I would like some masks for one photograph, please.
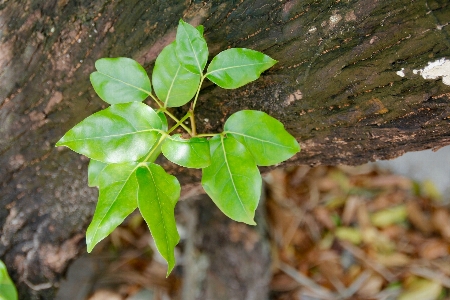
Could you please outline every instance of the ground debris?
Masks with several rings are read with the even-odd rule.
[[[273,300],[306,299],[447,299],[450,295],[450,242],[449,238],[450,224],[450,206],[425,191],[429,188],[406,178],[379,170],[373,166],[351,167],[329,167],[321,166],[316,168],[298,167],[286,171],[276,170],[267,175],[267,209],[271,239],[274,251],[274,274],[271,286]]]

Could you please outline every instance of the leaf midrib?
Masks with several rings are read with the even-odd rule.
[[[145,129],[147,130],[143,130],[126,133],[111,135],[104,136],[90,137],[75,139],[64,141],[64,143],[80,141],[89,140],[99,139],[115,137],[119,137],[123,136],[136,134],[141,133],[154,131],[159,132],[162,130],[156,129]]]
[[[159,213],[160,211],[161,221],[162,222],[164,229],[164,236],[166,243],[166,251],[167,251],[166,255],[168,255],[167,260],[169,260],[169,251],[170,245],[169,247],[168,233],[166,226],[166,221],[165,221],[161,205],[161,202],[157,186],[155,179],[151,170],[148,165],[145,165],[145,169],[146,167],[148,171],[149,172],[152,179],[153,184],[155,188],[156,196],[158,205]]]
[[[119,82],[125,85],[129,86],[138,90],[148,95],[151,95],[151,92],[143,89],[141,88],[124,81],[117,78],[111,76],[98,70],[97,71],[97,72],[103,75]]]
[[[221,140],[222,148],[224,155],[225,164],[227,167],[228,172],[230,177],[230,181],[232,182],[233,188],[235,192],[244,211],[248,218],[252,219],[244,205],[240,196],[240,195],[237,190],[234,180],[233,175],[230,168],[227,157],[227,153],[225,147],[223,138],[221,135]]]
[[[193,52],[195,60],[196,60],[198,69],[200,73],[199,74],[203,73],[202,72],[202,69],[200,65],[200,63],[198,59],[194,48],[192,44],[190,36],[188,32],[185,28],[183,24],[182,28],[185,32],[188,38],[189,44],[191,48],[192,53]]]
[[[207,73],[205,76],[211,75],[212,74],[216,72],[227,70],[229,69],[240,68],[251,66],[267,64],[269,64],[269,62],[262,62],[264,63],[259,63],[249,64],[234,66],[218,69],[215,70]]]
[[[117,199],[124,188],[124,187],[128,182],[131,176],[135,171],[138,167],[139,165],[140,164],[136,165],[125,180],[122,181],[124,182],[124,183],[116,195],[116,196],[109,207],[108,208],[106,212],[103,216],[98,224],[99,224],[96,229],[93,236],[96,237],[98,230],[100,227],[100,223],[101,225],[106,216],[109,212],[114,204],[116,203]],[[109,186],[114,183],[121,182],[122,180],[118,180],[111,183]]]
[[[286,146],[282,144],[280,144],[266,140],[265,140],[252,136],[241,133],[230,131],[225,131],[225,133],[227,133],[239,135],[244,137],[247,138],[253,139],[259,141],[263,143],[266,143],[281,147],[289,149],[293,149],[292,147]]]
[[[169,89],[167,94],[166,99],[164,103],[164,106],[167,107],[167,106],[171,92],[173,87],[181,67],[181,64],[179,64],[178,68],[173,78]]]

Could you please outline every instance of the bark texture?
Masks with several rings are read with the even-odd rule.
[[[439,80],[427,80],[412,70],[422,69],[431,61],[450,56],[450,4],[445,0],[350,1],[275,1],[269,0],[223,1],[53,0],[0,0],[0,166],[0,256],[10,267],[23,299],[51,299],[68,264],[84,247],[84,232],[93,213],[97,191],[86,186],[87,160],[73,152],[54,148],[55,142],[73,125],[105,106],[90,87],[89,75],[97,58],[123,56],[135,58],[150,72],[158,53],[174,39],[179,17],[194,25],[204,24],[211,58],[226,47],[244,47],[261,51],[280,61],[257,81],[237,90],[224,90],[209,84],[204,85],[198,104],[197,118],[199,131],[218,131],[229,114],[241,109],[262,110],[281,120],[302,145],[302,151],[287,164],[358,164],[377,159],[392,158],[409,151],[441,147],[450,143],[450,87]],[[166,169],[177,175],[184,185],[198,182],[200,174],[163,162]],[[182,115],[183,107],[173,112]]]

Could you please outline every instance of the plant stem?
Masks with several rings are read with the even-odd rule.
[[[188,113],[190,117],[191,127],[192,132],[191,136],[194,136],[198,135],[196,133],[196,125],[195,121],[194,112],[192,108],[191,108]]]
[[[192,112],[194,112],[196,104],[199,94],[201,87],[206,75],[204,76],[202,76],[197,90],[193,104],[191,108],[192,110]]]
[[[182,121],[183,123],[187,118],[191,116],[191,111],[189,111],[189,112],[173,126],[168,130],[167,134],[171,133],[173,131],[181,125],[182,125]],[[189,134],[191,134],[190,132]]]
[[[219,133],[215,133],[211,134],[199,134],[195,136],[197,137],[213,137],[221,134]]]
[[[157,103],[160,108],[163,108],[164,107],[162,103],[151,93],[147,92],[148,95]]]
[[[161,107],[161,111],[162,111],[166,114],[178,124],[179,122],[179,126],[183,127],[188,133],[188,134],[192,135],[191,129],[184,124],[177,118],[166,109],[167,108]]]
[[[168,135],[165,133],[163,133],[160,138],[158,142],[153,148],[144,160],[144,162],[154,162],[161,152],[161,143],[170,135]]]

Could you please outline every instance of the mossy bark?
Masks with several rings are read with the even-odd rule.
[[[0,257],[13,267],[12,276],[17,281],[23,298],[51,299],[69,261],[82,251],[84,231],[92,216],[97,192],[86,185],[86,159],[68,150],[54,149],[54,143],[73,125],[105,106],[90,87],[89,73],[93,71],[95,60],[102,57],[128,56],[137,59],[150,73],[155,59],[164,46],[174,39],[178,20],[182,18],[194,25],[204,24],[211,57],[227,47],[244,47],[261,51],[280,61],[257,81],[237,90],[224,90],[206,83],[199,98],[197,114],[198,131],[219,131],[226,117],[240,109],[262,110],[281,120],[302,145],[302,151],[287,164],[358,164],[377,159],[392,158],[409,151],[441,147],[450,143],[450,88],[439,79],[427,80],[412,72],[439,58],[450,57],[450,6],[448,1],[432,0],[367,1],[363,0],[335,1],[197,1],[29,0],[0,1],[0,191]],[[177,173],[183,184],[198,182],[200,174],[162,162],[170,172]],[[180,116],[184,108],[173,111]],[[397,74],[402,69],[404,78]]]

